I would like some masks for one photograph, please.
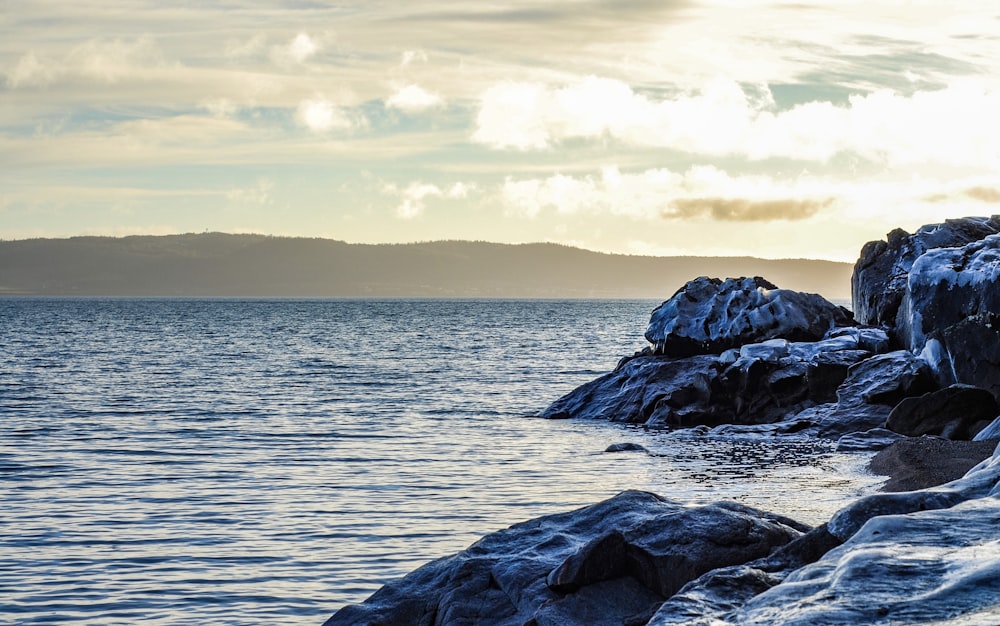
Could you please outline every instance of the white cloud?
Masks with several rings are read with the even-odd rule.
[[[265,177],[258,179],[254,185],[246,188],[235,188],[226,192],[226,197],[231,201],[238,204],[251,204],[264,206],[273,204],[273,197],[272,192],[275,186],[273,180]]]
[[[223,118],[233,116],[240,108],[228,98],[212,98],[202,102],[200,106],[214,116]]]
[[[72,50],[67,59],[67,65],[75,69],[80,75],[107,83],[115,83],[128,78],[147,78],[149,68],[165,65],[163,55],[150,37],[144,36],[131,40],[115,39],[111,40],[97,39],[88,41]]]
[[[782,158],[825,161],[840,153],[849,152],[892,164],[941,163],[990,167],[1000,164],[1000,126],[994,122],[995,111],[1000,110],[1000,92],[973,82],[960,82],[939,91],[919,91],[908,97],[888,90],[853,96],[845,107],[826,102],[810,102],[777,112],[770,97],[755,98],[735,81],[720,79],[709,82],[699,91],[661,100],[650,99],[619,80],[589,77],[575,83],[555,88],[535,83],[503,83],[490,88],[483,94],[472,140],[499,149],[545,149],[567,139],[610,137],[629,145],[660,147],[709,156],[742,155],[753,159]]]
[[[143,36],[135,39],[91,39],[75,46],[66,53],[61,60],[54,60],[38,56],[34,51],[26,52],[6,74],[6,85],[12,88],[31,86],[47,85],[69,76],[73,76],[113,84],[128,79],[146,79],[152,69],[166,67],[163,55],[150,36]]]
[[[224,53],[227,58],[242,58],[254,56],[263,50],[266,44],[266,37],[262,34],[258,33],[246,40],[232,39],[227,42]]]
[[[319,47],[307,33],[299,33],[288,46],[288,55],[297,62],[302,63],[318,52]]]
[[[300,32],[286,44],[272,46],[270,54],[272,62],[281,66],[288,66],[304,64],[321,50],[322,46],[320,39],[303,32]]]
[[[296,120],[302,125],[315,132],[324,132],[337,129],[349,129],[354,125],[347,115],[326,98],[318,97],[301,101],[296,112]]]
[[[419,62],[427,63],[428,59],[428,55],[422,50],[406,50],[401,55],[401,66],[407,66]]]
[[[13,68],[6,73],[6,83],[8,87],[13,88],[32,85],[43,85],[52,82],[55,76],[55,72],[51,65],[39,59],[34,52],[28,52],[21,57]]]
[[[506,180],[499,193],[508,214],[532,218],[548,210],[560,215],[587,214],[605,214],[642,219],[707,217],[727,221],[765,221],[777,219],[805,219],[833,204],[834,188],[832,183],[807,177],[785,182],[761,176],[732,176],[712,166],[696,166],[681,174],[665,169],[651,169],[635,173],[623,173],[615,166],[604,167],[599,176],[576,177],[558,174],[543,179]]]
[[[471,193],[477,191],[477,186],[471,183],[457,182],[445,187],[430,183],[416,181],[411,183],[400,193],[398,187],[393,184],[383,185],[383,193],[394,195],[399,194],[402,198],[396,209],[396,215],[402,219],[412,219],[422,214],[426,208],[426,199],[431,198],[445,198],[454,200],[467,198]]]
[[[386,106],[390,108],[395,108],[410,113],[422,111],[431,108],[444,105],[444,101],[440,95],[433,93],[427,91],[415,84],[410,84],[399,89],[391,96],[386,101]]]

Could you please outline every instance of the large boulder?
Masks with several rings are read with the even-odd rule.
[[[988,389],[1000,402],[1000,313],[985,313],[971,316],[936,332],[937,339],[930,339],[939,349],[940,361],[937,368],[939,378],[945,383],[960,382]]]
[[[543,517],[488,535],[461,553],[430,563],[383,587],[362,604],[343,607],[325,625],[411,624],[415,625],[452,624],[500,625],[597,624],[645,623],[661,602],[692,580],[713,569],[750,562],[799,537],[810,528],[791,520],[730,502],[696,507],[685,506],[649,493],[630,491],[595,505],[567,513]]]
[[[877,625],[912,624],[967,625],[1000,623],[1000,554],[996,519],[1000,519],[1000,501],[994,498],[980,498],[944,509],[923,511],[902,515],[885,515],[872,519],[846,543],[830,551],[819,560],[792,573],[779,584],[752,598],[739,609],[712,623],[749,625],[866,624]]]
[[[925,393],[935,388],[933,377],[925,361],[905,350],[900,350],[870,357],[852,365],[844,382],[837,388],[837,402],[817,407],[801,417],[810,419],[818,426],[817,435],[829,438],[839,438],[848,433],[862,432],[882,427],[894,406],[904,398]]]
[[[684,358],[673,358],[646,352],[622,361],[614,371],[580,387],[554,402],[541,415],[547,418],[598,418],[613,421],[679,428],[728,424],[753,425],[779,422],[812,406],[836,400],[838,388],[848,375],[849,369],[888,344],[885,333],[876,329],[836,329],[825,339],[815,342],[789,342],[783,339],[775,339],[730,350],[719,356],[701,355]]]
[[[900,434],[912,437],[927,435],[939,435],[949,439],[967,440],[972,438],[995,419],[1000,411],[997,402],[989,391],[974,386],[957,384],[919,396],[904,398],[895,406],[887,417],[886,428]]]
[[[929,250],[964,246],[1000,232],[1000,217],[996,216],[990,218],[974,217],[946,221],[942,223],[923,226],[912,235],[898,228],[887,235],[887,240],[870,242],[864,246],[855,265],[852,281],[852,296],[854,317],[861,323],[896,329],[897,317],[906,291],[911,269],[916,261]],[[902,338],[897,336],[905,346]]]
[[[835,514],[826,529],[843,543],[814,562],[791,573],[780,583],[749,600],[714,623],[737,624],[900,624],[907,623],[968,624],[1000,624],[1000,534],[995,520],[1000,519],[1000,457],[995,453],[959,479],[944,485],[919,491],[873,495],[858,500]]]
[[[778,338],[794,341],[817,341],[834,327],[852,325],[850,312],[817,295],[781,289],[761,277],[720,279],[701,277],[689,282],[653,311],[645,336],[652,345],[655,353],[675,357],[684,357],[699,354],[719,354],[729,349]]]
[[[922,350],[928,338],[974,315],[1000,312],[1000,235],[993,235],[960,247],[935,249],[925,253],[914,262],[909,272],[897,322],[898,333],[908,341],[907,347],[914,351]]]

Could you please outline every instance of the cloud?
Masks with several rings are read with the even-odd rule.
[[[711,166],[695,166],[682,174],[666,169],[652,169],[634,173],[623,173],[614,165],[601,169],[600,176],[576,177],[558,174],[542,179],[506,180],[500,190],[501,200],[508,214],[534,219],[545,210],[560,215],[589,214],[606,214],[640,219],[708,217],[720,221],[762,221],[807,219],[835,203],[832,185],[806,177],[784,182],[761,176],[733,176]]]
[[[300,32],[286,44],[271,47],[271,58],[274,63],[285,66],[305,63],[319,52],[322,47],[320,41],[306,33]]]
[[[680,198],[671,202],[671,208],[662,212],[662,216],[668,219],[675,219],[708,216],[719,221],[754,221],[799,220],[811,217],[820,210],[833,204],[835,198],[811,199],[793,199],[753,200],[745,198],[717,198]]]
[[[302,100],[298,105],[295,116],[296,120],[303,126],[314,132],[326,132],[332,130],[351,129],[354,125],[348,116],[331,102],[323,97],[318,96],[311,99]]]
[[[127,79],[147,79],[149,70],[166,66],[163,54],[149,35],[132,39],[91,39],[73,47],[59,60],[40,57],[33,51],[26,52],[6,74],[6,85],[11,88],[48,85],[69,77],[78,77],[110,84],[117,83]]]
[[[751,159],[786,158],[825,162],[840,153],[854,153],[872,160],[897,165],[927,163],[990,166],[1000,165],[1000,126],[994,123],[995,111],[1000,109],[1000,92],[971,81],[957,82],[944,89],[916,92],[908,97],[886,89],[850,97],[846,106],[814,100],[779,111],[767,86],[751,88],[723,78],[710,81],[699,90],[657,100],[637,92],[621,80],[590,76],[558,88],[538,83],[503,82],[486,90],[481,97],[472,140],[495,149],[541,150],[571,139],[612,139],[631,146],[664,148],[707,156],[745,156]]]
[[[300,63],[305,61],[312,56],[319,50],[319,47],[307,33],[299,33],[288,46],[288,53],[291,58]]]
[[[109,83],[115,83],[128,78],[143,78],[147,76],[146,71],[150,68],[165,65],[163,54],[149,36],[143,36],[132,40],[116,39],[111,40],[99,39],[90,40],[72,50],[67,59],[67,64],[83,76]]]
[[[428,55],[422,50],[406,50],[401,55],[401,66],[408,66],[418,62],[426,63],[428,60]]]
[[[443,105],[444,101],[440,95],[426,91],[414,83],[401,88],[386,100],[386,107],[398,109],[408,113],[412,113]]]
[[[259,178],[254,185],[246,188],[235,188],[226,192],[226,198],[235,203],[240,204],[251,204],[263,206],[273,204],[273,197],[272,192],[275,186],[273,180],[266,178]]]
[[[965,195],[969,197],[983,202],[994,203],[1000,202],[1000,189],[993,187],[978,186],[970,188],[965,191]]]
[[[28,52],[22,56],[11,70],[6,73],[6,83],[9,88],[16,88],[25,86],[42,85],[50,83],[55,77],[55,71],[49,64],[39,59],[34,52]]]
[[[445,187],[441,187],[435,184],[416,181],[409,184],[401,194],[401,201],[396,210],[396,215],[402,219],[412,219],[422,214],[426,208],[426,199],[431,198],[464,199],[477,190],[477,186],[471,183],[457,182]],[[394,194],[400,193],[396,185],[386,185],[383,189],[383,193]]]
[[[264,49],[267,39],[263,34],[258,33],[246,40],[232,39],[227,42],[224,53],[227,58],[243,58],[255,56]]]

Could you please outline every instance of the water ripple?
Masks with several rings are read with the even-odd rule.
[[[527,418],[570,389],[612,368],[620,356],[639,349],[651,302],[109,300],[0,298],[0,490],[0,623],[277,624],[320,623],[344,603],[360,601],[384,582],[518,520],[581,506],[628,488],[648,489],[691,502],[729,498],[789,513],[808,522],[822,521],[845,497],[829,495],[862,488],[839,471],[854,458],[807,446],[774,447],[735,441],[694,442],[614,424],[551,422]],[[607,444],[638,439],[655,455],[602,455]]]

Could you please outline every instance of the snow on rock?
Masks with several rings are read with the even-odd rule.
[[[973,315],[1000,312],[1000,235],[993,235],[959,248],[945,248],[928,251],[914,262],[908,276],[897,325],[900,335],[908,340],[908,349],[921,352],[928,337]]]
[[[898,312],[902,303],[911,269],[916,261],[928,251],[941,248],[954,248],[978,241],[1000,232],[1000,215],[989,218],[976,217],[948,220],[943,223],[924,226],[911,235],[899,228],[889,233],[886,240],[869,242],[863,248],[855,265],[852,281],[852,296],[854,316],[860,323],[886,327],[895,329]]]
[[[919,491],[876,495],[863,498],[838,512],[826,527],[831,535],[846,541],[813,563],[788,575],[781,583],[756,596],[715,624],[884,624],[927,623],[963,625],[1000,623],[1000,501],[1000,456],[995,454],[972,469],[962,478],[942,486]]]
[[[729,349],[780,338],[792,341],[816,341],[822,339],[833,327],[853,325],[849,312],[817,295],[782,289],[760,277],[723,279],[700,277],[689,282],[653,311],[645,336],[652,345],[654,353],[675,357],[684,357],[699,354],[720,354]]]

